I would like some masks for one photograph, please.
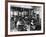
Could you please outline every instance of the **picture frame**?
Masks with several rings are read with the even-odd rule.
[[[22,35],[40,35],[40,34],[45,34],[45,3],[44,2],[10,1],[7,0],[5,1],[5,35],[7,37],[7,36],[22,36]],[[22,19],[23,20],[24,19],[25,22],[23,23],[24,25],[21,25],[21,26],[19,25],[18,28],[20,28],[20,29],[17,29],[17,32],[16,29],[14,30],[14,28],[12,29],[11,25],[13,22],[11,23],[12,20],[14,21],[14,19],[11,20],[12,14],[14,16],[13,18],[17,16],[19,20]],[[38,22],[36,25],[33,25],[35,23],[33,22],[33,24],[32,25],[30,24],[32,20],[32,19],[34,20],[33,18],[36,17],[35,19],[37,19],[37,20],[35,20],[35,22]],[[30,18],[30,20],[29,20],[29,17],[28,18],[27,23],[24,18],[25,18],[26,16],[30,16],[31,15],[32,17]],[[29,25],[27,25],[25,26],[26,27],[26,26],[30,28],[27,28],[27,31],[26,28],[23,30],[23,28],[25,24],[27,24],[28,23]],[[15,28],[17,28],[16,24],[14,25],[15,26]],[[39,17],[39,20],[37,19],[37,16]],[[34,14],[31,13],[31,12],[34,12]],[[37,25],[37,24],[39,24],[40,21],[40,25]],[[24,15],[23,12],[25,12]],[[22,17],[25,17],[22,19]],[[37,26],[40,26],[40,27],[37,27]],[[28,21],[30,21],[30,23]],[[21,15],[21,18],[20,18]],[[38,12],[36,13],[36,12]],[[38,15],[36,16],[36,15]],[[12,30],[10,31],[10,30]],[[26,11],[26,12],[25,11]],[[41,12],[40,12],[41,11]],[[17,13],[16,13],[17,12]],[[22,13],[21,12],[22,12]],[[31,14],[30,13],[31,13]],[[23,14],[23,15],[22,14]],[[19,16],[19,17],[18,17]],[[27,18],[26,18],[27,19]],[[32,18],[32,19],[31,19]],[[30,20],[31,20],[31,21]],[[20,21],[19,21],[20,22]],[[22,22],[22,21],[21,21]],[[13,25],[12,25],[13,26]],[[30,25],[31,25],[31,26]],[[20,26],[20,27],[19,26]],[[22,28],[22,29],[21,28]],[[36,29],[35,28],[36,28]],[[40,31],[41,30],[41,31]],[[38,32],[38,33],[37,33]]]

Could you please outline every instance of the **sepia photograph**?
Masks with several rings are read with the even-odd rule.
[[[15,34],[13,35],[20,34],[27,34],[30,33],[28,34],[37,33],[43,33],[43,4],[39,4],[27,3],[14,3],[16,2],[12,3],[14,2],[9,2],[8,5],[8,35],[10,35]]]

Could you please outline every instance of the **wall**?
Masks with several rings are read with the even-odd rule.
[[[5,0],[0,0],[0,37],[5,37]],[[14,36],[14,37],[46,37],[46,32],[45,33],[44,35],[28,35],[28,36]],[[25,1],[45,2],[45,0],[25,0]],[[46,18],[46,13],[45,13],[45,18]],[[46,25],[45,25],[46,28]],[[46,19],[45,20],[46,21]],[[46,22],[45,23],[46,24]],[[24,0],[23,0],[24,1]],[[45,9],[46,9],[46,8]],[[46,30],[45,30],[46,31]]]

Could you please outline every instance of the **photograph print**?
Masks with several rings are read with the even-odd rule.
[[[16,35],[21,34],[30,34],[39,33],[43,33],[43,25],[44,27],[43,20],[43,4],[39,4],[27,3],[20,3],[12,2],[8,2],[8,35],[14,35],[18,34]]]

